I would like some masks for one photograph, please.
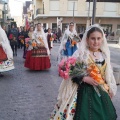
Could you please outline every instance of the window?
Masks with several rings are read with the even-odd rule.
[[[110,11],[115,12],[117,11],[117,4],[115,3],[105,3],[105,8],[104,6],[105,11],[112,12]]]
[[[59,6],[60,2],[59,0],[50,0],[50,10],[54,11],[58,11],[59,10]]]
[[[73,5],[74,7],[75,12],[77,9],[78,1],[69,0],[68,3],[68,10],[71,11],[73,10]]]
[[[55,31],[53,32],[57,31],[57,23],[52,23],[52,31]]]
[[[85,24],[76,24],[76,28],[78,34],[79,33],[85,32],[86,26]]]
[[[105,32],[110,33],[112,32],[112,25],[110,24],[101,24],[102,27]]]
[[[117,29],[120,29],[120,25],[117,25]]]
[[[62,30],[63,32],[67,29],[68,25],[68,23],[63,23],[62,26]]]
[[[93,2],[90,2],[90,6],[89,7],[89,3],[87,1],[86,4],[86,9],[88,12],[89,8],[90,7],[90,11],[94,10],[93,9]]]
[[[43,23],[43,28],[46,28],[46,23]]]

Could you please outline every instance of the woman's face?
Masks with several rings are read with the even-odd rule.
[[[33,32],[34,28],[33,30],[33,27],[30,27],[30,31]]]
[[[89,37],[88,39],[87,37],[87,42],[90,49],[90,50],[94,51],[98,51],[99,50],[101,46],[103,41],[103,37],[102,33],[101,33],[97,31],[96,31],[92,33],[91,33]]]
[[[39,23],[37,26],[37,30],[40,31],[41,31],[41,25]]]
[[[74,27],[74,25],[69,25],[70,32],[71,31],[73,31]]]
[[[51,33],[51,29],[48,29],[48,33]]]

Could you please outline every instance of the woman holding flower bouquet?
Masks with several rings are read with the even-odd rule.
[[[58,62],[62,59],[60,58],[63,58],[63,55],[65,57],[69,57],[73,55],[73,54],[77,49],[77,42],[76,42],[73,40],[74,36],[77,36],[77,33],[74,27],[74,23],[72,21],[69,25],[62,38],[60,48],[59,49]]]
[[[51,29],[49,28],[48,27],[48,32],[46,34],[48,45],[50,52],[53,46],[53,44],[54,38],[53,33],[51,33]]]
[[[62,60],[60,64],[59,65],[59,72],[61,77],[64,78],[59,90],[58,101],[50,118],[50,120],[116,120],[117,118],[116,111],[112,103],[111,98],[116,94],[117,88],[110,63],[110,53],[104,33],[101,27],[100,26],[95,24],[95,25],[90,26],[86,31],[83,37],[82,41],[78,50],[74,53],[73,57],[72,57],[67,60]]]
[[[22,33],[23,39],[21,41],[24,47],[23,52],[23,58],[26,59],[26,55],[27,51],[26,50],[26,46],[25,39],[28,38],[28,32],[26,28],[27,27],[24,27]]]
[[[28,48],[29,52],[28,50],[25,63],[25,67],[26,67],[32,70],[44,70],[50,68],[51,64],[50,63],[50,57],[49,59],[50,52],[48,46],[46,37],[42,27],[40,23],[39,24],[38,22],[37,27],[33,34],[32,38],[33,39],[28,41],[28,46],[31,46],[29,47]]]

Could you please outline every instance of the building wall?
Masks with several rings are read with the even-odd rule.
[[[89,3],[84,0],[56,0],[58,1],[54,0],[44,0],[44,3],[45,15],[60,16],[73,15],[73,2],[75,2],[75,16],[86,16],[88,15],[88,11]],[[111,3],[97,2],[96,10],[96,14],[97,16],[106,17],[120,17],[120,3]],[[42,8],[43,8],[43,0],[34,0],[34,3],[36,7],[35,8],[35,9]],[[92,15],[93,4],[91,1],[90,8],[90,15]],[[69,8],[70,7],[72,8]]]
[[[61,26],[64,24],[67,24],[73,21],[73,11],[72,6],[74,1],[75,1],[74,21],[76,24],[77,25],[86,25],[87,21],[88,13],[89,11],[90,19],[92,16],[93,4],[91,1],[90,6],[90,11],[88,10],[89,6],[89,3],[85,1],[87,0],[44,0],[42,1],[44,1],[44,6],[45,14],[39,14],[36,16],[35,17],[35,23],[41,22],[42,23],[46,23],[48,27],[52,27],[52,23],[57,23],[57,19],[60,18],[62,19],[60,27]],[[112,25],[112,29],[111,32],[114,31],[116,31],[117,27],[120,23],[119,21],[120,15],[120,3],[111,3],[97,2],[96,11],[96,23],[100,24],[104,26],[104,28],[106,28]],[[41,2],[42,0],[33,0],[36,6],[39,5],[39,9],[40,7],[39,3],[40,4],[42,4]]]

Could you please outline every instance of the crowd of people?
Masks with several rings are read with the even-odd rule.
[[[111,99],[116,93],[117,89],[116,82],[113,75],[112,68],[110,64],[110,53],[106,38],[103,29],[98,25],[92,25],[88,27],[84,34],[79,37],[75,29],[73,21],[69,24],[62,37],[60,47],[58,51],[58,67],[62,59],[67,60],[73,57],[79,62],[84,62],[88,66],[93,64],[96,69],[92,72],[96,72],[96,76],[94,78],[88,74],[83,74],[81,78],[76,77],[77,82],[73,82],[72,78],[63,79],[59,91],[57,102],[51,115],[49,120],[116,120],[117,116],[116,111],[111,100]],[[8,40],[6,34],[0,26],[0,51],[2,55],[6,55],[3,59],[0,54],[0,72],[2,72],[14,69],[13,59],[13,55],[17,55],[15,45],[13,48],[13,44],[19,46],[19,48],[24,48],[23,58],[25,58],[25,62],[24,66],[32,70],[42,70],[49,69],[51,66],[50,58],[51,50],[53,47],[53,40],[55,39],[55,35],[52,33],[50,27],[46,32],[39,22],[35,27],[31,26],[28,32],[24,27],[24,30],[19,29],[19,34],[15,34],[17,33],[13,25],[11,30],[8,35]],[[68,64],[67,68],[61,68],[63,72],[69,70],[70,64]],[[99,79],[100,75],[103,83],[99,84],[99,82],[94,80]],[[5,61],[9,61],[9,65],[5,66],[6,65]],[[20,42],[15,43],[18,39]],[[9,41],[10,40],[11,47],[10,48]],[[58,40],[61,36],[59,35]]]

